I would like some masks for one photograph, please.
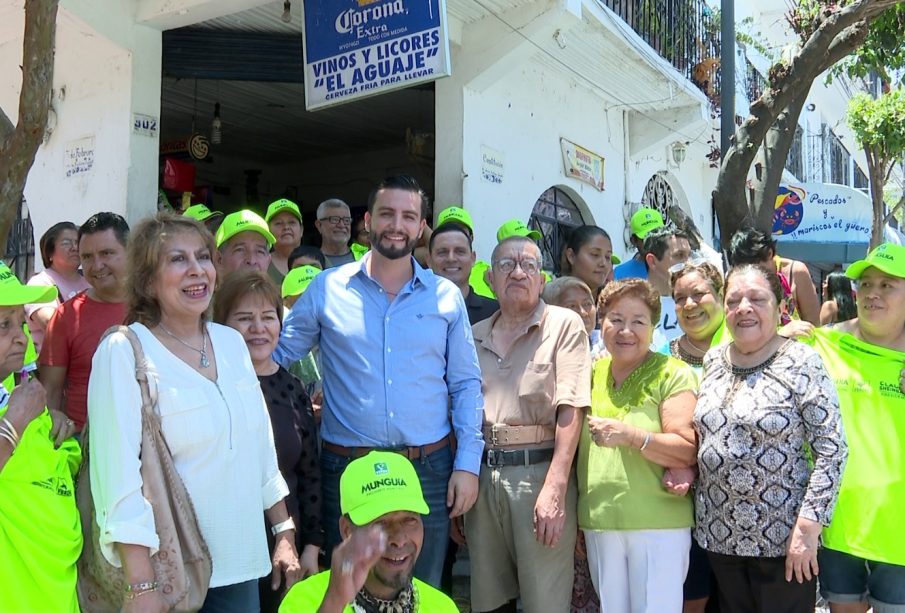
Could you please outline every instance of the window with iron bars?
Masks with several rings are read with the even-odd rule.
[[[804,132],[802,127],[799,124],[796,128],[792,143],[786,161],[785,168],[800,181],[806,180],[804,176],[803,154],[803,138]]]
[[[571,230],[586,223],[580,209],[566,192],[556,187],[550,187],[537,200],[528,224],[530,228],[539,231],[542,237],[539,243],[543,259],[543,269],[554,274],[560,274],[560,254]]]
[[[839,138],[834,132],[830,131],[828,135],[829,144],[830,170],[830,183],[849,185],[849,169],[850,155]]]
[[[866,174],[862,171],[860,167],[856,165],[855,167],[854,180],[853,187],[857,189],[869,189],[869,180]]]

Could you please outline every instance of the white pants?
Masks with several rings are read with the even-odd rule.
[[[607,613],[681,613],[683,606],[683,585],[688,569],[691,538],[690,528],[678,529],[609,531],[584,530],[591,578],[601,601],[601,610]]]

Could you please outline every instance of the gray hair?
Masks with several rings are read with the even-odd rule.
[[[571,276],[564,276],[553,280],[545,285],[542,294],[542,298],[545,303],[556,306],[562,306],[561,301],[563,295],[568,289],[577,288],[585,292],[590,299],[594,301],[593,293],[587,284],[579,278]]]
[[[331,198],[320,203],[316,212],[316,218],[319,220],[326,216],[327,209],[346,208],[344,209],[349,210],[349,206],[343,201],[337,198]]]

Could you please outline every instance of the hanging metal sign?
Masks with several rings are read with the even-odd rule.
[[[304,0],[303,6],[306,109],[311,110],[326,107],[447,76],[451,73],[446,18],[445,0]]]

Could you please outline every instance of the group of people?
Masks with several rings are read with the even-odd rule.
[[[729,242],[729,272],[692,251],[693,237],[666,225],[657,210],[640,209],[630,222],[637,255],[615,268],[611,237],[596,225],[575,228],[561,251],[561,276],[549,280],[536,232],[517,219],[502,224],[488,261],[477,260],[472,217],[463,207],[444,208],[431,232],[426,195],[412,177],[396,175],[375,186],[354,239],[348,205],[328,199],[316,211],[321,250],[301,245],[302,214],[296,203],[280,198],[262,216],[248,209],[225,215],[200,205],[142,220],[132,232],[120,216],[99,212],[79,227],[58,223],[40,240],[45,271],[25,285],[0,265],[0,599],[3,611],[78,611],[76,562],[83,544],[73,492],[83,438],[90,444],[90,479],[102,555],[124,571],[123,611],[166,611],[170,605],[153,568],[161,545],[141,477],[142,399],[135,368],[140,365],[155,388],[162,433],[190,498],[214,568],[202,611],[456,611],[444,591],[451,545],[468,547],[473,611],[601,611],[620,613],[703,611],[710,600],[722,611],[813,612],[818,580],[834,613],[905,610],[905,551],[896,511],[903,506],[905,403],[900,377],[905,357],[905,247],[884,244],[845,271],[858,291],[833,290],[834,307],[821,308],[805,265],[779,257],[769,236],[746,228]],[[138,365],[126,334],[106,329],[124,322],[140,340],[146,363]]]

